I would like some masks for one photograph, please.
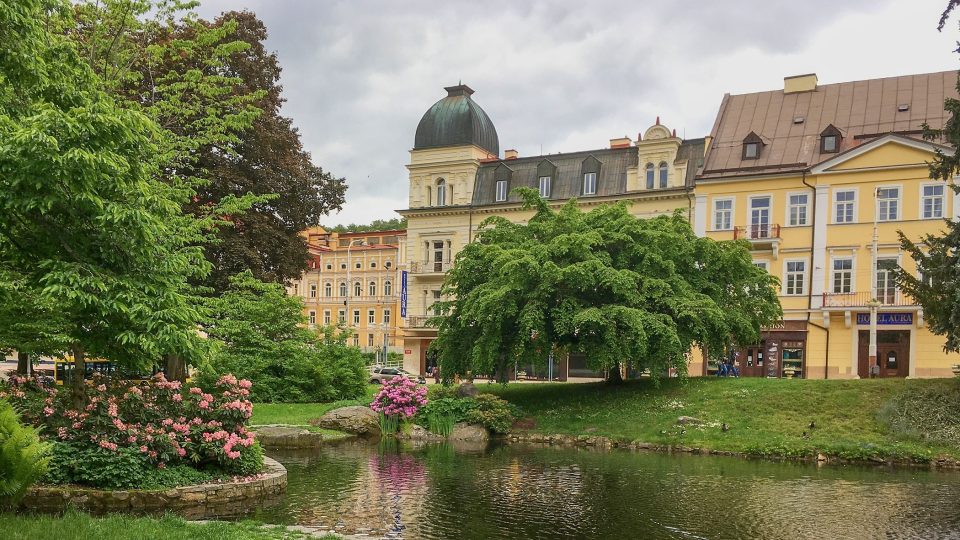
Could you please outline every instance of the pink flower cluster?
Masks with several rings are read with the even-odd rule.
[[[427,404],[427,388],[404,376],[397,376],[385,382],[371,403],[370,408],[374,411],[389,417],[399,417],[405,419],[413,418],[419,410]]]
[[[254,435],[245,428],[253,412],[249,397],[250,382],[227,375],[218,380],[209,393],[198,387],[184,388],[179,381],[167,381],[161,373],[147,381],[112,380],[97,374],[87,385],[86,405],[79,409],[74,408],[70,389],[58,389],[53,382],[14,376],[5,384],[0,382],[0,396],[8,398],[21,411],[23,420],[41,428],[41,432],[59,441],[92,446],[106,452],[118,452],[128,448],[157,467],[185,462],[196,466],[216,462],[228,470],[254,443]]]

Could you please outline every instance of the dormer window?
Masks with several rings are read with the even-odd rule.
[[[820,133],[820,153],[836,153],[839,151],[840,143],[842,139],[842,134],[838,128],[830,124]]]
[[[506,201],[507,197],[507,180],[500,180],[496,182],[496,191],[495,198],[496,202],[501,202]]]
[[[509,191],[509,183],[513,172],[511,168],[502,163],[494,170],[495,190],[495,202],[506,202]]]
[[[762,139],[755,133],[751,131],[744,139],[743,142],[742,159],[746,160],[749,159],[759,159],[763,143]]]
[[[586,158],[582,163],[581,171],[583,180],[582,187],[582,195],[595,195],[597,192],[597,180],[601,164],[597,158],[591,155]]]
[[[552,178],[556,176],[556,168],[555,164],[548,160],[544,159],[537,165],[537,174],[539,182],[539,193],[541,198],[550,198],[552,194]]]

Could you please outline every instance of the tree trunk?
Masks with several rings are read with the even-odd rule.
[[[85,377],[86,371],[85,352],[80,344],[74,344],[71,348],[73,354],[74,364],[71,376],[72,397],[74,404],[77,409],[82,409],[86,401],[86,396]]]
[[[502,384],[507,384],[509,380],[509,369],[507,365],[507,360],[506,355],[503,354],[502,353],[498,359],[498,363],[496,371],[497,375],[497,381]]]
[[[168,381],[175,381],[186,382],[187,374],[186,366],[182,358],[178,355],[173,354],[165,355],[165,376]]]
[[[610,384],[621,384],[623,381],[622,375],[620,369],[620,363],[615,363],[610,369],[607,382]]]
[[[16,372],[21,375],[27,375],[28,371],[28,366],[30,361],[29,354],[24,352],[18,351],[17,356],[18,363]]]

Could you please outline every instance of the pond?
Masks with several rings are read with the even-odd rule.
[[[922,470],[837,466],[746,460],[735,458],[505,445],[453,447],[447,444],[415,447],[393,441],[378,444],[350,441],[302,453],[271,453],[288,468],[288,493],[277,505],[259,510],[253,517],[269,523],[326,526],[344,534],[366,533],[374,537],[418,539],[617,538],[681,539],[777,539],[960,538],[960,473]]]

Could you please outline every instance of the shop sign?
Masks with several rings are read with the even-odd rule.
[[[407,271],[401,271],[401,284],[400,301],[401,318],[405,318],[407,315],[408,285],[408,280]]]
[[[410,349],[405,349],[404,352],[405,355],[408,355],[412,354],[412,350]]]
[[[877,322],[878,325],[913,325],[913,313],[878,313]],[[869,313],[857,313],[857,325],[869,325],[871,317]]]

